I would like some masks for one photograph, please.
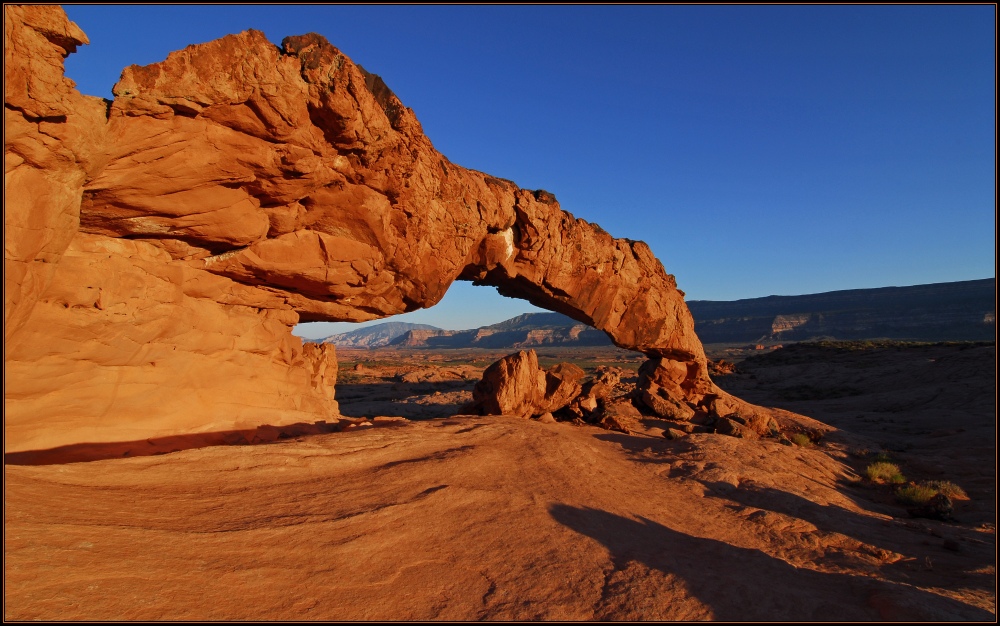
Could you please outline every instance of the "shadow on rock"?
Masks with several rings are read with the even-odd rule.
[[[727,621],[822,620],[994,620],[993,613],[906,585],[837,573],[826,573],[795,567],[755,549],[740,548],[717,540],[691,536],[645,518],[631,519],[597,509],[557,504],[550,507],[550,513],[557,522],[602,544],[611,554],[614,570],[619,573],[635,563],[678,579],[689,593],[711,609],[714,619]],[[599,617],[609,607],[623,602],[617,596],[630,593],[631,585],[609,587],[607,583],[594,615]]]
[[[197,448],[213,446],[263,444],[301,436],[339,432],[365,420],[341,420],[336,422],[297,423],[278,427],[266,425],[251,429],[188,434],[121,442],[99,442],[75,444],[46,449],[4,453],[4,463],[12,465],[46,465],[159,455]]]

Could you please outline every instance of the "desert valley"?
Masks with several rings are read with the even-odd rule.
[[[317,34],[286,37],[279,49],[255,30],[175,51],[162,63],[125,68],[112,101],[80,94],[64,75],[63,60],[88,38],[57,6],[5,6],[5,363],[4,620],[491,620],[996,621],[996,426],[995,279],[721,302],[688,300],[646,244],[613,235],[563,210],[553,195],[454,164],[432,146],[416,117],[383,82]],[[437,304],[455,280],[470,281],[551,311],[461,331],[393,322],[391,316]],[[301,322],[388,322],[308,342],[293,333]]]

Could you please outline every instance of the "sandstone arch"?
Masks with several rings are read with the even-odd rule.
[[[111,104],[80,95],[62,75],[62,58],[87,39],[58,7],[5,7],[6,137],[5,265],[6,429],[8,452],[90,441],[110,441],[320,419],[337,411],[333,388],[337,365],[331,348],[301,344],[289,331],[299,321],[365,321],[434,305],[455,279],[470,280],[571,316],[607,332],[616,344],[660,359],[652,377],[672,400],[709,410],[723,395],[708,378],[704,353],[677,285],[644,243],[618,239],[562,210],[552,195],[454,165],[436,151],[415,117],[378,77],[363,70],[318,34],[286,38],[280,50],[255,30],[175,51],[159,64],[125,68]]]

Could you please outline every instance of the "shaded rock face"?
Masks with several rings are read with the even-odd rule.
[[[708,378],[703,350],[676,282],[642,242],[618,239],[562,210],[553,196],[454,165],[434,149],[414,116],[378,77],[361,69],[319,35],[288,37],[279,49],[253,30],[175,52],[160,64],[125,68],[111,104],[80,95],[62,74],[62,59],[87,38],[57,6],[5,7],[5,226],[6,450],[27,450],[88,441],[129,440],[175,432],[214,430],[324,418],[335,413],[333,348],[305,348],[289,331],[301,321],[366,321],[434,305],[456,279],[469,280],[564,314],[606,332],[616,344],[682,365],[690,382],[679,401],[696,404],[716,389]]]

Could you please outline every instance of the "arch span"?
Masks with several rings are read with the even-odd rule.
[[[27,87],[6,90],[12,128],[4,148],[15,179],[49,186],[50,195],[21,193],[5,217],[30,214],[48,196],[65,200],[43,226],[58,234],[49,238],[44,288],[16,278],[5,283],[5,300],[17,293],[17,317],[7,325],[7,450],[28,450],[89,441],[116,441],[318,419],[337,413],[333,390],[337,364],[331,348],[303,346],[290,330],[299,321],[366,321],[434,305],[457,278],[494,286],[501,292],[565,314],[607,332],[616,344],[657,358],[660,388],[675,401],[705,408],[721,394],[708,378],[705,357],[682,293],[644,243],[619,239],[561,209],[553,196],[453,164],[436,151],[414,115],[377,76],[365,71],[317,34],[287,37],[279,49],[253,30],[175,52],[159,64],[126,67],[104,117],[104,102],[80,96],[66,80],[30,85],[39,68],[61,78],[62,57],[85,38],[57,7],[8,7],[7,38],[18,38],[7,71]],[[60,104],[60,116],[40,118],[33,103],[47,98]],[[40,253],[30,250],[6,262],[32,266]],[[55,154],[41,159],[41,145]],[[40,367],[51,375],[39,381]]]

